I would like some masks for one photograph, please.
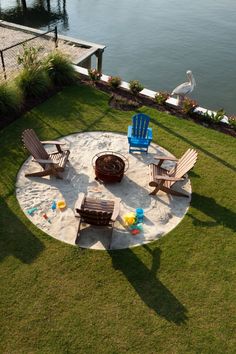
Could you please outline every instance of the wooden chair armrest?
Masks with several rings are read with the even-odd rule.
[[[156,176],[155,175],[154,180],[159,180],[174,181],[179,181],[184,180],[184,178],[170,177],[172,176],[163,175],[159,175],[161,176]]]
[[[58,164],[52,160],[48,159],[32,159],[33,162],[43,163],[47,164],[45,163],[50,164]]]
[[[41,141],[42,144],[47,144],[51,145],[49,144],[54,145],[65,145],[66,143],[65,142],[55,141]]]
[[[154,159],[163,160],[163,161],[166,160],[173,161],[177,161],[178,159],[174,157],[160,156],[155,156]]]
[[[115,222],[115,221],[117,218],[119,214],[120,208],[120,203],[121,199],[119,198],[115,198],[114,203],[114,207],[113,212],[111,217],[111,221],[114,222]]]
[[[76,201],[74,209],[75,209],[75,216],[79,216],[77,217],[81,216],[77,213],[76,209],[81,209],[82,206],[85,198],[85,193],[81,193],[83,192],[79,193],[79,195],[77,201]]]

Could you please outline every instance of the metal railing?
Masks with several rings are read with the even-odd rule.
[[[18,61],[17,61],[19,53],[25,43],[31,42],[32,46],[40,48],[40,55],[42,56],[47,53],[58,47],[58,41],[57,26],[54,29],[32,37],[13,45],[0,50],[0,56],[2,71],[0,74],[0,81],[5,80],[12,78],[17,74],[19,67]],[[54,36],[49,36],[47,35],[54,32]]]

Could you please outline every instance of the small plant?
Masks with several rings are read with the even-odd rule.
[[[137,80],[131,80],[129,83],[129,87],[131,91],[134,95],[138,95],[138,93],[142,91],[144,88],[141,83]]]
[[[23,44],[23,53],[21,54],[19,53],[17,57],[17,60],[18,64],[23,66],[23,68],[28,70],[30,69],[34,70],[39,69],[39,68],[41,65],[38,54],[42,48],[43,47],[29,47],[25,44]]]
[[[204,114],[201,115],[202,120],[203,120],[208,123],[213,123],[211,122],[218,123],[219,123],[224,116],[225,115],[225,111],[222,109],[218,110],[217,112],[213,112],[209,113],[208,109]]]
[[[216,123],[219,123],[223,118],[225,114],[225,112],[223,108],[219,110],[215,113],[212,113],[211,116],[212,121]]]
[[[187,97],[185,97],[182,103],[182,112],[185,114],[191,114],[198,105],[196,101],[191,99]]]
[[[16,79],[16,82],[24,97],[25,98],[31,98],[43,96],[47,91],[50,87],[51,82],[47,74],[44,70],[32,70],[23,69],[20,73]]]
[[[99,81],[102,75],[101,72],[100,72],[96,69],[89,69],[88,72],[90,80],[94,82]]]
[[[121,84],[121,78],[118,76],[110,76],[108,80],[108,82],[109,86],[110,86],[115,89],[116,88],[118,88]]]
[[[4,84],[0,84],[0,117],[9,116],[18,112],[19,112],[22,100],[22,96],[20,91],[14,86],[10,85],[6,83],[2,83]]]
[[[158,92],[155,96],[155,100],[157,104],[164,105],[166,100],[170,97],[170,94],[167,92],[162,91]]]
[[[44,66],[46,71],[47,71],[49,77],[53,83],[53,84],[57,86],[66,85],[74,82],[77,76],[76,72],[72,64],[67,56],[66,56],[62,53],[58,51],[54,51],[47,56],[44,62]]]
[[[208,110],[207,111],[203,113],[199,116],[201,120],[206,121],[204,122],[208,123],[212,121],[211,116],[211,115]]]
[[[230,116],[228,119],[229,124],[232,128],[233,127],[234,130],[236,130],[236,116]]]
[[[111,106],[117,109],[120,109],[125,111],[134,110],[138,109],[140,106],[139,102],[132,100],[126,98],[118,95],[113,95],[111,98],[110,102]]]

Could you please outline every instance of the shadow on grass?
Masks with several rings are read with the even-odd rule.
[[[193,219],[193,223],[198,224],[209,227],[214,227],[221,224],[235,232],[236,232],[236,213],[227,208],[220,205],[216,203],[215,199],[210,197],[204,196],[196,193],[192,193],[191,207],[196,209],[203,213],[215,221],[202,221],[198,219],[190,213],[187,214]]]
[[[156,274],[160,266],[160,260],[161,250],[157,247],[152,250],[146,244],[144,247],[150,254],[152,258],[152,266],[150,270],[146,266],[131,249],[122,250],[121,252],[109,252],[110,256],[111,256],[114,268],[123,272],[129,282],[146,305],[153,310],[156,314],[177,325],[185,324],[188,319],[187,314],[187,310],[163,283],[157,278]]]
[[[226,161],[222,159],[216,155],[208,151],[201,146],[193,142],[187,138],[180,134],[170,128],[166,127],[166,126],[159,122],[158,123],[152,118],[151,117],[151,122],[155,125],[156,125],[160,127],[164,130],[170,134],[175,136],[176,137],[189,144],[193,147],[204,153],[204,154],[217,161],[226,167],[230,169],[235,172],[236,172],[236,167],[232,165]]]
[[[44,250],[44,246],[42,242],[35,237],[11,210],[6,203],[3,198],[0,197],[0,212],[1,216],[0,221],[0,261],[9,256],[13,256],[17,258],[23,262],[29,264]]]

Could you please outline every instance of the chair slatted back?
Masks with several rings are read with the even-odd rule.
[[[49,155],[46,151],[42,144],[38,138],[34,130],[32,129],[26,129],[22,134],[22,140],[25,147],[29,152],[35,159],[42,159],[46,160],[49,159]]]
[[[103,212],[105,211],[100,211],[85,209],[77,209],[77,211],[80,215],[85,223],[98,226],[108,226],[110,222],[112,214],[113,213]]]
[[[84,202],[81,208],[82,209],[76,209],[76,210],[80,215],[84,222],[92,225],[101,226],[109,226],[114,207],[114,201],[103,200],[99,200],[91,198],[85,198]]]
[[[147,131],[150,119],[150,117],[142,113],[140,113],[135,115],[134,115],[132,119],[133,124],[132,127],[132,135],[137,138],[145,139],[147,135]]]
[[[197,160],[198,154],[194,149],[188,149],[184,154],[178,161],[174,167],[168,172],[169,176],[174,176],[178,178],[180,178],[182,177],[193,167]]]

